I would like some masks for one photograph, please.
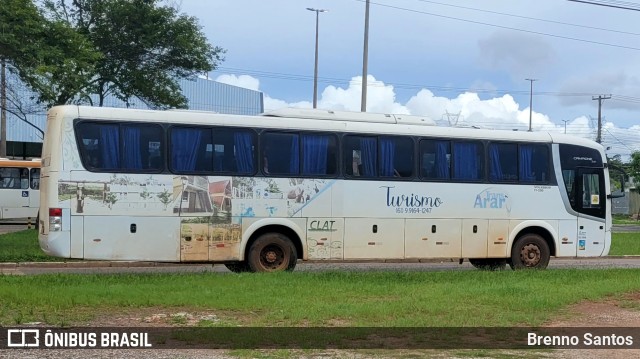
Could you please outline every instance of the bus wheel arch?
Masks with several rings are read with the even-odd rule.
[[[520,231],[513,242],[511,250],[511,256],[508,261],[511,268],[515,270],[520,269],[545,269],[549,262],[551,256],[555,256],[556,251],[551,234],[545,229],[541,227],[530,227]]]
[[[301,258],[303,253],[302,244],[299,237],[293,229],[282,225],[267,225],[256,230],[250,237],[245,246],[244,259],[251,271],[271,271],[284,270],[291,271],[295,268],[298,258]],[[282,268],[271,267],[265,263],[259,264],[261,251],[263,255],[269,250],[264,247],[269,245],[273,246],[274,251],[269,251],[269,255],[278,257],[283,251],[288,254],[289,258],[283,264]],[[289,250],[285,247],[290,246],[290,252]],[[263,262],[265,258],[262,258]]]

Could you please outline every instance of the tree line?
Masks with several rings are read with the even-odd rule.
[[[180,12],[178,7],[162,0],[3,0],[0,9],[0,61],[2,65],[2,109],[27,122],[27,116],[35,107],[40,111],[56,105],[71,104],[103,105],[107,96],[113,96],[128,104],[135,99],[141,101],[151,108],[188,108],[188,101],[181,91],[178,80],[213,71],[223,60],[225,50],[208,42],[197,19]],[[36,95],[28,99],[21,98],[26,90]],[[19,81],[7,81],[7,71]]]

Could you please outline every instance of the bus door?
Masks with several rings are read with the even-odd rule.
[[[601,255],[605,247],[606,232],[605,219],[607,201],[604,186],[604,172],[603,168],[582,168],[578,167],[576,179],[576,206],[579,213],[577,224],[578,237],[577,240],[577,256],[597,256]]]

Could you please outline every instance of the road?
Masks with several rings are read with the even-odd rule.
[[[31,264],[23,263],[11,266],[4,264],[0,265],[0,274],[30,275],[60,273],[93,274],[140,273],[223,273],[231,274],[224,265],[198,264],[115,263],[111,262],[86,262],[74,263],[70,262],[65,264],[51,263],[35,263]],[[328,263],[310,262],[299,262],[295,271],[306,272],[311,272],[337,270],[342,271],[346,270],[363,271],[387,270],[400,271],[438,271],[461,270],[476,270],[467,262],[461,263],[450,261],[437,262],[433,261],[426,263],[409,262],[397,263],[361,262]],[[603,258],[588,258],[582,259],[570,258],[556,259],[552,258],[549,265],[548,270],[573,268],[581,269],[618,268],[640,268],[640,257],[605,257]]]
[[[15,221],[3,220],[1,221],[0,222],[0,234],[4,234],[23,230],[27,229],[27,222],[25,221]],[[31,228],[35,228],[35,219],[34,219],[31,224]]]

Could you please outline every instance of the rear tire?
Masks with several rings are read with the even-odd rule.
[[[507,260],[505,259],[492,258],[472,259],[470,257],[469,261],[474,267],[480,270],[494,271],[499,270],[503,270],[506,268]]]
[[[248,266],[252,272],[257,272],[292,271],[297,263],[297,253],[290,239],[286,236],[280,233],[266,233],[257,238],[250,248],[248,258]]]
[[[518,239],[515,243],[512,248],[510,265],[513,270],[526,269],[545,269],[548,265],[550,258],[550,250],[546,241],[540,236],[536,234],[526,234]]]

